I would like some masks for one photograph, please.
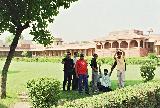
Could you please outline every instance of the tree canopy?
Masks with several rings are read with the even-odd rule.
[[[78,0],[0,0],[0,32],[8,31],[11,33],[15,34],[16,32],[16,28],[20,26],[26,25],[24,28],[28,26],[29,26],[32,28],[30,32],[31,35],[35,35],[34,36],[33,40],[45,45],[49,44],[51,43],[53,38],[50,33],[49,30],[47,30],[48,23],[53,23],[54,19],[54,16],[57,16],[59,12],[59,8],[62,7],[66,8],[65,9],[70,7],[70,3],[77,1]]]
[[[78,0],[0,0],[0,33],[2,33],[5,31],[9,31],[9,32],[14,34],[15,35],[12,42],[10,46],[10,50],[7,57],[6,61],[2,70],[2,72],[1,79],[2,77],[1,86],[1,98],[6,98],[6,87],[7,75],[8,69],[10,65],[12,59],[19,40],[24,29],[31,27],[31,29],[30,34],[34,36],[33,40],[39,42],[40,44],[44,44],[45,47],[47,45],[53,42],[53,37],[47,29],[47,27],[49,23],[53,23],[54,19],[54,17],[58,15],[60,7],[62,7],[65,9],[69,8],[71,3],[76,1]]]

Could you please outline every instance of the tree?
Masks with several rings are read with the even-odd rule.
[[[3,68],[2,70],[1,81],[1,99],[6,98],[6,89],[7,73],[12,59],[20,37],[23,30],[27,29],[27,28],[31,27],[31,29],[30,34],[34,36],[33,40],[39,42],[40,44],[44,44],[44,46],[48,45],[48,44],[52,43],[53,38],[50,33],[49,30],[47,30],[48,23],[53,23],[54,19],[54,17],[58,15],[60,7],[62,7],[65,9],[69,8],[71,3],[76,1],[78,0],[0,0],[0,32],[2,33],[5,31],[9,31],[9,32],[14,34],[15,36],[12,41],[8,55]]]

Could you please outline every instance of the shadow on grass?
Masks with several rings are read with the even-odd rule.
[[[8,108],[8,107],[0,103],[0,108]]]
[[[88,97],[92,97],[93,95],[97,95],[102,93],[101,91],[100,93],[91,95],[83,94],[80,95],[78,92],[79,91],[64,91],[66,92],[62,91],[61,91],[60,95],[60,99],[66,101],[71,101],[77,99]],[[138,80],[126,80],[125,82],[125,86],[127,86],[131,85],[132,86],[133,85],[142,83],[144,81]],[[112,87],[111,87],[113,91],[118,88],[117,81],[118,80],[113,80],[112,83]],[[91,88],[90,89],[91,91]]]
[[[8,74],[12,74],[22,72],[20,71],[8,71]]]

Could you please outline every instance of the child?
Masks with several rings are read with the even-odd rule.
[[[100,84],[102,84],[98,87],[99,89],[99,91],[107,92],[108,91],[112,91],[111,86],[111,82],[110,78],[108,74],[108,70],[106,69],[104,69],[104,73],[103,75],[100,71],[100,76],[101,76],[100,80]]]

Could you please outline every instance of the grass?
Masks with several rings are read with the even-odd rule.
[[[26,91],[26,83],[27,81],[35,78],[46,77],[53,77],[57,79],[62,82],[63,80],[63,65],[58,63],[42,62],[36,63],[38,62],[12,62],[8,73],[7,86],[7,98],[4,100],[0,100],[0,108],[5,108],[5,106],[10,106],[8,105],[15,103],[17,100],[18,102],[17,95],[18,93],[24,91]],[[140,74],[139,66],[137,65],[129,65],[127,66],[126,77],[126,85],[131,85],[141,83],[142,81]],[[78,98],[80,98],[79,97],[76,92],[71,92],[73,93],[62,93],[61,98],[63,99],[72,100]],[[112,83],[112,88],[115,89],[117,88],[117,83],[116,70],[114,70],[111,77]],[[156,79],[160,78],[160,68],[159,66],[155,72],[156,75],[155,78]],[[107,65],[103,65],[102,67],[102,71],[105,68],[107,68],[109,71],[111,66]],[[5,63],[1,61],[0,64],[1,69]],[[89,80],[91,80],[91,69],[89,66],[89,70],[90,76]],[[72,95],[74,96],[71,96]]]

